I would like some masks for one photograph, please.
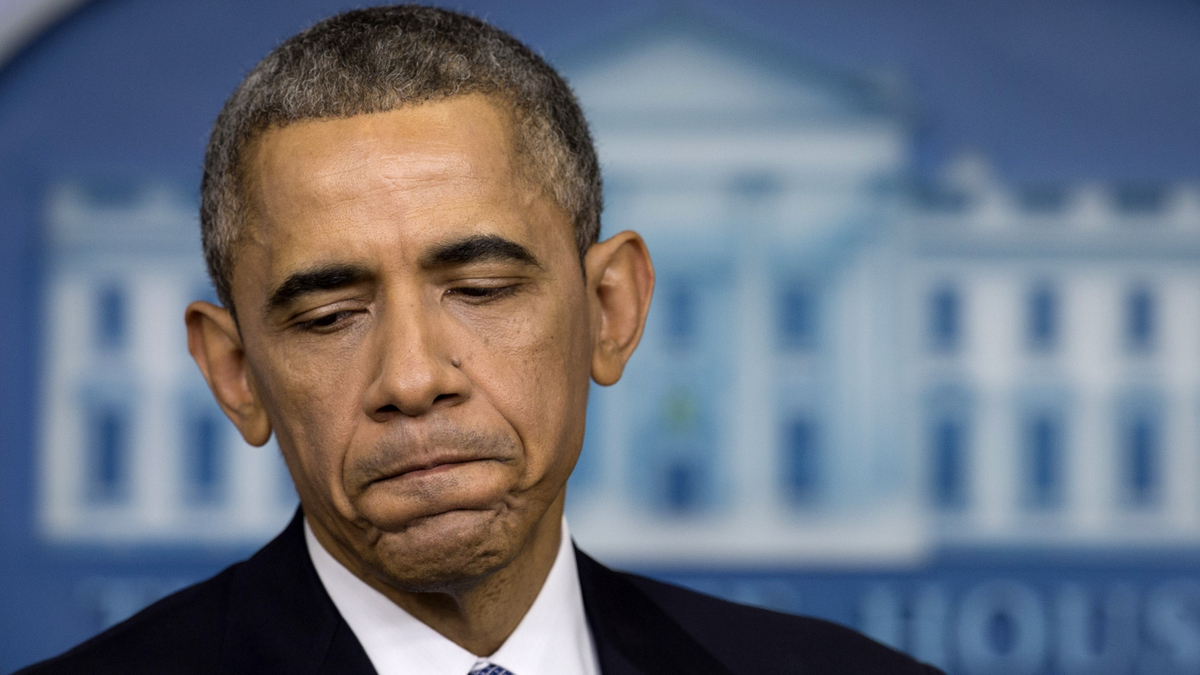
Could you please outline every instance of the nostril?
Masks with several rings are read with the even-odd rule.
[[[382,407],[377,410],[377,413],[398,413],[399,409],[394,405],[390,404]]]

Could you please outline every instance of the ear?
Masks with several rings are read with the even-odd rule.
[[[254,446],[261,446],[269,440],[271,433],[270,423],[250,379],[241,336],[233,316],[227,309],[198,300],[187,307],[185,316],[188,338],[188,348],[221,408],[239,430],[245,441]]]
[[[641,338],[650,304],[654,285],[654,270],[646,245],[640,235],[631,231],[624,231],[603,242],[597,243],[590,248],[584,260],[587,276],[587,289],[593,332],[592,378],[600,385],[609,386],[619,381],[627,362]]]

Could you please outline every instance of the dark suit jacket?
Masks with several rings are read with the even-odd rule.
[[[113,673],[136,675],[244,674],[251,675],[375,675],[369,659],[322,586],[306,550],[300,512],[282,534],[246,561],[231,566],[213,578],[169,596],[122,623],[58,657],[21,671],[30,675]],[[739,605],[638,576],[615,572],[577,551],[585,611],[594,636],[603,675],[709,675],[794,673],[852,675],[934,675],[938,672],[850,630],[828,622]]]

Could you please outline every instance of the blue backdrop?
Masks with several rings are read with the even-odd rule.
[[[179,204],[194,203],[204,143],[219,107],[247,70],[280,40],[349,4],[314,0],[166,3],[147,0],[94,0],[39,36],[0,69],[0,411],[0,671],[10,670],[67,648],[174,588],[207,576],[257,547],[253,537],[204,543],[47,537],[37,510],[45,488],[39,463],[49,346],[48,280],[65,263],[47,226],[46,209],[64,182],[175,186]],[[692,14],[731,33],[739,44],[761,44],[774,60],[820,65],[891,88],[911,146],[895,176],[901,183],[927,183],[965,149],[986,156],[1002,184],[1074,185],[1096,180],[1144,187],[1200,180],[1200,4],[1186,0],[965,3],[942,1],[815,0],[803,3],[694,3],[651,8],[634,1],[551,3],[529,2],[464,2],[453,6],[485,17],[584,75],[580,54],[603,53],[611,37],[661,22],[664,15]],[[941,545],[905,564],[718,560],[643,562],[643,570],[719,594],[782,609],[828,616],[961,672],[1097,672],[1101,661],[1120,666],[1110,672],[1167,672],[1200,666],[1200,539],[1163,546],[1050,548],[1033,545]],[[803,342],[805,295],[787,294],[796,339]],[[1196,264],[1193,248],[1175,254],[1188,269]]]

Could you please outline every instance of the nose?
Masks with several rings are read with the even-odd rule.
[[[417,297],[407,301],[388,303],[381,309],[377,326],[376,355],[377,373],[364,398],[364,412],[375,421],[383,422],[398,415],[418,417],[436,407],[458,405],[467,399],[470,390],[469,381],[459,366],[436,306],[427,306]]]

